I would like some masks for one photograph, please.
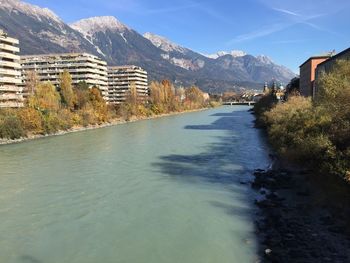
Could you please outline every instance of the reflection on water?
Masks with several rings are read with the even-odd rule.
[[[253,216],[252,194],[248,186],[239,184],[242,180],[246,180],[254,169],[268,166],[267,151],[258,131],[253,128],[253,118],[247,111],[248,107],[226,107],[213,110],[133,123],[114,127],[0,147],[0,236],[0,262],[175,262],[255,262],[256,250]]]

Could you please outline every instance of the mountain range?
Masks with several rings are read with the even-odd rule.
[[[0,27],[10,35],[20,40],[21,55],[72,52],[86,52],[94,54],[105,60],[111,65],[119,65],[132,64],[140,66],[147,70],[151,80],[169,79],[179,85],[197,85],[206,91],[214,93],[241,88],[260,88],[264,82],[274,79],[286,83],[296,75],[285,67],[276,64],[266,56],[253,56],[241,51],[221,52],[211,55],[204,55],[174,43],[164,37],[151,33],[141,34],[111,16],[87,18],[68,25],[52,11],[46,8],[42,8],[19,0],[0,0]]]

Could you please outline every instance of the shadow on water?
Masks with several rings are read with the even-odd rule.
[[[32,256],[28,255],[24,255],[20,257],[21,261],[21,262],[30,263],[41,263],[43,262],[37,259]]]
[[[233,198],[249,205],[241,206],[237,206],[233,200],[231,204],[212,200],[208,203],[213,206],[220,209],[225,213],[235,218],[242,218],[248,222],[254,222],[254,215],[255,209],[252,203],[252,193],[249,189],[249,184],[246,183],[252,179],[253,171],[258,168],[265,168],[268,164],[268,149],[258,130],[254,129],[253,122],[253,116],[245,110],[226,113],[218,113],[210,116],[219,118],[209,125],[187,125],[185,129],[198,131],[198,136],[201,136],[200,131],[225,131],[223,136],[217,136],[215,142],[208,145],[203,153],[191,155],[178,155],[174,154],[160,157],[160,162],[154,164],[163,173],[169,175],[174,180],[198,185],[205,184],[213,184],[231,192]]]

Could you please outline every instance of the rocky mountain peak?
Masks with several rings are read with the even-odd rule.
[[[214,54],[208,55],[204,55],[209,58],[216,59],[223,56],[230,55],[233,57],[242,57],[247,55],[247,53],[243,51],[239,50],[234,50],[230,51],[220,51]]]
[[[112,16],[103,16],[99,17],[94,17],[80,20],[70,25],[72,28],[84,34],[85,35],[89,35],[93,34],[97,32],[105,32],[108,30],[115,31],[119,31],[117,32],[128,30],[128,27]]]
[[[238,85],[245,87],[260,87],[262,83],[274,78],[286,83],[296,75],[284,67],[275,64],[266,56],[253,57],[242,51],[223,51],[215,54],[216,59],[207,58],[195,51],[178,45],[163,37],[147,32],[144,37],[111,16],[95,17],[81,20],[69,26],[48,9],[29,4],[19,0],[0,0],[0,25],[9,35],[20,39],[22,54],[81,52],[85,52],[98,55],[112,65],[133,64],[141,66],[149,72],[150,79],[154,80],[171,79],[175,81],[180,85],[192,85],[196,83],[205,90],[212,92],[220,92]]]
[[[12,13],[22,13],[29,16],[39,20],[40,21],[42,21],[42,19],[52,20],[58,23],[63,23],[63,22],[54,12],[47,8],[42,8],[38,6],[29,4],[21,1],[22,0],[0,0],[0,9],[6,10],[7,12]]]
[[[155,46],[161,49],[166,52],[170,52],[175,51],[182,53],[185,52],[185,48],[182,47],[172,42],[166,38],[149,32],[148,32],[143,35],[146,39],[150,40],[153,44]]]
[[[266,64],[274,64],[274,63],[271,58],[265,55],[260,55],[256,57],[261,63]]]

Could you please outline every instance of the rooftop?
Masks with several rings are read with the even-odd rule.
[[[336,60],[337,59],[343,55],[347,53],[350,53],[350,48],[348,48],[343,51],[331,57],[327,60],[319,64],[320,65],[324,64],[330,61]]]
[[[80,53],[55,53],[47,54],[43,54],[25,55],[20,57],[24,59],[30,58],[41,57],[48,57],[46,58],[53,57],[70,57],[68,56],[72,57],[87,56],[92,57],[97,59],[101,59],[100,58],[94,55],[87,53],[83,53],[84,52]]]
[[[311,60],[320,59],[329,59],[331,56],[332,58],[333,52],[333,51],[326,54],[316,55],[309,58],[302,64],[299,66],[301,67],[303,66]]]
[[[108,66],[108,69],[111,70],[126,69],[140,69],[145,70],[139,66],[131,65],[123,65],[121,66]]]

